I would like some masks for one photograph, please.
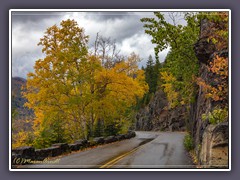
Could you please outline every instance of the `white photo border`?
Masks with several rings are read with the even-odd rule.
[[[9,12],[9,171],[136,171],[190,171],[231,171],[231,115],[231,61],[231,9],[10,9]],[[11,141],[12,137],[11,135],[12,127],[11,129],[12,124],[11,111],[11,91],[12,85],[11,87],[12,71],[12,12],[34,12],[32,11],[45,12],[157,12],[155,11],[164,12],[219,12],[223,11],[229,13],[229,68],[229,106],[229,144],[228,165],[229,163],[228,169],[203,169],[205,168],[200,169],[196,168],[196,169],[149,169],[112,169],[68,169],[61,168],[57,169],[46,169],[48,168],[40,169],[18,169],[12,168],[11,155],[11,145],[12,147]]]

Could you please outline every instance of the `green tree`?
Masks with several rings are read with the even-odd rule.
[[[152,56],[150,55],[146,64],[146,65],[145,73],[146,81],[148,84],[149,88],[149,92],[150,94],[155,92],[155,86],[154,77],[155,79],[154,74],[155,76],[154,71],[154,64]]]
[[[154,93],[158,88],[158,83],[159,85],[158,81],[159,83],[160,71],[161,65],[159,59],[156,59],[156,61],[154,67],[154,78],[153,76],[154,82]]]
[[[195,89],[194,83],[194,79],[198,72],[198,62],[193,49],[194,43],[197,41],[199,33],[199,22],[197,19],[195,14],[185,14],[186,26],[180,25],[182,24],[171,23],[165,20],[165,15],[159,12],[154,12],[155,18],[143,18],[140,20],[144,23],[145,33],[146,33],[152,36],[152,43],[156,45],[155,50],[155,55],[158,60],[158,53],[163,50],[169,47],[171,49],[166,58],[163,69],[161,67],[161,72],[165,71],[169,73],[174,76],[174,86],[172,86],[171,93],[173,90],[179,92],[179,96],[175,99],[182,104],[189,104],[193,100]],[[167,80],[162,77],[164,92],[169,93],[166,88],[164,88],[164,83],[167,83]]]

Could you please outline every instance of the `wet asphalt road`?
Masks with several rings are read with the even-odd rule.
[[[95,148],[79,152],[75,152],[61,157],[57,157],[58,159],[57,163],[51,164],[44,164],[24,165],[19,168],[194,168],[192,162],[184,148],[183,141],[185,134],[180,132],[152,132],[138,131],[135,138],[100,146]]]

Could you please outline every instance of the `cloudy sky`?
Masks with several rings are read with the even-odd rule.
[[[78,26],[85,28],[85,34],[90,36],[89,47],[92,46],[98,32],[105,37],[110,37],[116,40],[117,46],[122,55],[128,55],[132,52],[139,54],[142,60],[138,66],[145,65],[149,55],[154,56],[154,46],[151,42],[151,37],[144,33],[143,24],[139,21],[143,17],[154,17],[152,12],[38,12],[12,12],[12,73],[13,77],[17,76],[26,78],[27,73],[33,71],[33,67],[36,60],[40,58],[45,58],[41,51],[41,47],[37,45],[47,28],[55,24],[59,25],[62,20],[73,19],[78,22]],[[168,51],[167,49],[159,54],[160,60],[163,61]]]

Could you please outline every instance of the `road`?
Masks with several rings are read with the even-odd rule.
[[[180,132],[154,132],[138,131],[135,138],[100,146],[98,147],[83,151],[71,153],[71,154],[59,157],[57,163],[51,164],[44,164],[24,165],[19,168],[194,168],[192,162],[184,148],[183,141],[185,134]]]

